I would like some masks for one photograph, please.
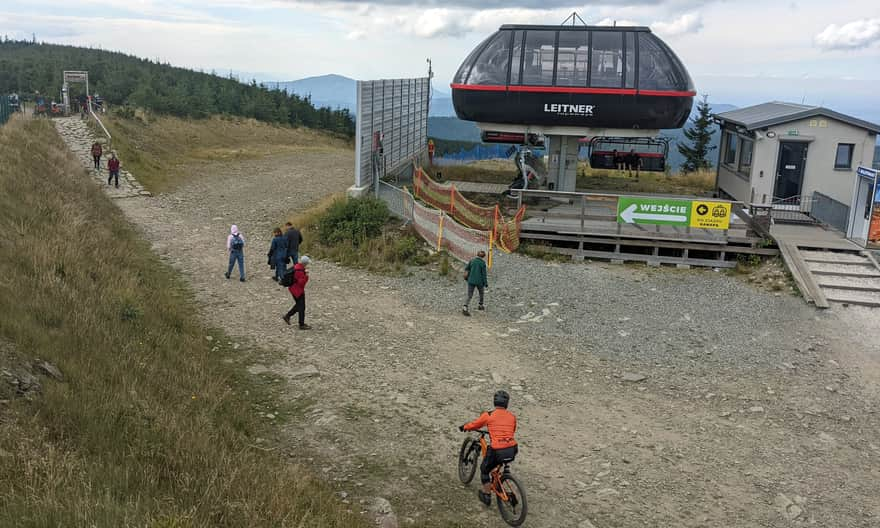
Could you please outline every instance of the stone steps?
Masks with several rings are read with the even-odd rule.
[[[103,187],[107,195],[113,198],[129,198],[147,196],[152,194],[144,188],[131,173],[123,168],[120,169],[119,178],[119,187],[107,184],[107,179],[109,175],[106,164],[108,156],[102,157],[100,169],[95,170],[91,154],[91,146],[97,140],[86,124],[78,117],[71,117],[67,118],[57,118],[53,120],[57,130],[71,151],[83,164],[92,176],[93,180]],[[124,166],[125,161],[121,160]]]

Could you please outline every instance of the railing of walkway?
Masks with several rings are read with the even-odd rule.
[[[88,101],[88,107],[89,113],[92,117],[97,123],[107,138],[108,142],[108,149],[112,149],[112,136],[96,113],[94,112],[94,108],[92,104],[90,98]]]

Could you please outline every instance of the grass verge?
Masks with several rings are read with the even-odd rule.
[[[257,436],[272,437],[256,416],[251,402],[264,400],[259,385],[251,384],[221,360],[235,353],[215,331],[212,341],[197,319],[190,295],[176,275],[155,257],[118,210],[90,181],[47,120],[16,119],[0,129],[0,283],[0,344],[4,343],[0,361],[43,359],[59,367],[65,381],[42,379],[43,391],[33,399],[11,398],[0,404],[0,526],[33,527],[60,526],[239,527],[243,526],[350,527],[365,526],[363,520],[344,511],[331,492],[303,469],[285,461],[278,452],[254,448]]]
[[[652,193],[700,196],[710,194],[715,191],[715,174],[714,170],[683,174],[666,175],[665,173],[641,172],[638,181],[633,177],[629,177],[625,171],[616,171],[590,168],[588,164],[582,163],[578,166],[577,186],[578,190],[592,192],[604,192],[617,194],[626,193]],[[447,166],[436,166],[425,169],[435,178],[438,172],[442,174],[443,181],[463,181],[487,183],[510,184],[515,176],[515,168],[512,161],[486,160],[465,165]]]
[[[422,266],[440,258],[439,254],[431,254],[423,241],[411,226],[404,226],[390,215],[384,202],[372,197],[350,198],[341,193],[326,198],[312,207],[290,218],[290,222],[302,232],[304,241],[299,252],[347,266],[382,273],[401,273],[411,266]]]
[[[111,114],[101,117],[113,137],[113,145],[125,169],[131,171],[144,186],[153,193],[168,192],[203,168],[206,162],[251,160],[271,155],[313,150],[350,148],[347,142],[315,130],[269,124],[250,119],[219,116],[198,120],[155,115],[138,111],[133,113]]]

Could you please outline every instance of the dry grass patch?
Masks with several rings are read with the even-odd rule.
[[[250,119],[217,116],[202,120],[189,120],[166,116],[158,116],[138,111],[130,118],[111,114],[102,119],[113,137],[113,148],[117,150],[125,168],[154,193],[168,192],[181,182],[192,177],[207,162],[239,161],[281,154],[308,151],[326,151],[351,148],[348,141],[311,129],[269,124]]]
[[[578,168],[577,187],[579,191],[620,194],[631,193],[650,193],[705,196],[715,192],[715,170],[701,171],[688,174],[678,174],[668,175],[664,173],[646,172],[642,171],[638,180],[629,176],[627,172],[599,169],[591,169],[586,163],[581,163]],[[444,181],[468,181],[486,183],[510,184],[517,174],[513,161],[497,160],[485,160],[464,165],[448,166],[438,166],[426,168],[433,178],[440,172]]]
[[[65,381],[43,380],[43,391],[33,399],[13,398],[0,403],[0,526],[33,527],[58,526],[241,527],[364,527],[363,519],[347,513],[328,489],[276,451],[255,448],[257,437],[272,438],[274,433],[259,421],[253,404],[272,397],[222,360],[244,352],[225,345],[227,339],[220,332],[207,332],[198,321],[189,291],[169,268],[162,264],[72,157],[48,120],[16,119],[0,130],[0,285],[0,342],[14,348],[17,362],[42,358],[58,366]]]

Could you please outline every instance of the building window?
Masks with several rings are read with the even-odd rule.
[[[738,139],[736,135],[728,131],[725,132],[724,149],[724,156],[723,163],[731,166],[735,166],[736,160],[737,141]]]
[[[739,165],[739,172],[748,175],[750,171],[752,163],[753,148],[754,144],[752,140],[742,139],[741,142],[741,149]]]
[[[854,148],[854,144],[842,144],[838,144],[837,149],[834,166],[835,169],[851,169],[852,165],[852,160]]]

